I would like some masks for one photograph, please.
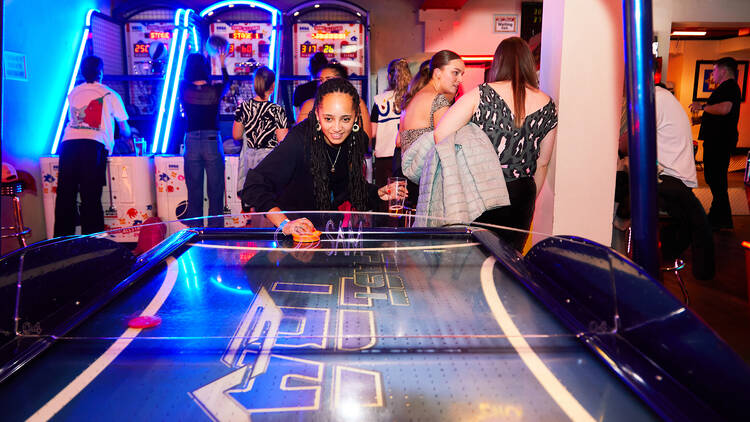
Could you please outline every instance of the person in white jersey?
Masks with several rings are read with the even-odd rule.
[[[677,99],[667,90],[657,84],[655,92],[657,141],[657,158],[660,171],[657,189],[660,208],[666,211],[674,221],[670,224],[663,225],[661,232],[662,256],[668,262],[678,258],[688,246],[692,245],[692,272],[697,279],[712,279],[715,272],[715,264],[713,238],[711,228],[704,210],[700,202],[691,189],[698,186],[693,151],[691,127],[687,114]]]
[[[399,128],[401,110],[400,105],[403,97],[407,90],[412,77],[407,61],[402,58],[393,60],[387,65],[387,73],[388,87],[386,91],[374,97],[371,113],[372,136],[374,140],[374,155],[375,181],[376,185],[381,186],[386,184],[393,171],[393,159]]]
[[[79,192],[81,197],[80,213],[81,234],[97,233],[104,230],[104,218],[101,200],[102,190],[106,180],[106,170],[107,156],[112,150],[114,145],[114,120],[119,125],[121,137],[131,137],[131,131],[127,121],[129,117],[119,94],[101,83],[103,75],[103,62],[98,56],[88,56],[82,60],[80,71],[84,78],[85,82],[75,87],[68,95],[69,106],[67,123],[59,149],[59,165],[57,195],[55,206],[55,222],[54,233],[55,237],[75,234],[76,220],[76,199]]]

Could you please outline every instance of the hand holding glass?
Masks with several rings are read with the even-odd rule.
[[[395,213],[397,214],[402,212],[404,207],[404,202],[408,194],[406,186],[406,179],[402,177],[389,177],[387,180],[387,184],[385,187],[385,195],[381,195],[381,199],[388,199],[388,209],[390,213]]]

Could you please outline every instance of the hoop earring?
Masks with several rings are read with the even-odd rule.
[[[352,131],[354,132],[358,132],[360,130],[360,126],[355,122],[352,127]]]
[[[317,131],[321,131],[321,126],[319,122],[316,125],[315,130]]]

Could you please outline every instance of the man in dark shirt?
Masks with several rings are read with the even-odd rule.
[[[737,72],[737,63],[732,57],[726,57],[716,61],[712,75],[714,81],[717,85],[706,103],[693,102],[690,107],[692,111],[703,110],[702,122],[698,138],[704,140],[704,171],[705,179],[712,193],[713,199],[708,216],[710,222],[714,229],[733,228],[728,192],[727,174],[731,154],[735,148],[738,141],[738,126],[741,92],[736,80]]]
[[[309,72],[313,80],[300,85],[295,88],[293,95],[293,102],[295,118],[296,119],[302,104],[309,99],[314,97],[317,89],[317,79],[321,70],[329,63],[324,53],[320,52],[316,52],[310,59],[308,67]]]
[[[219,106],[228,84],[229,78],[225,63],[226,50],[218,53],[222,72],[222,82],[217,84],[211,84],[209,61],[199,53],[190,54],[186,60],[183,80],[180,86],[180,99],[185,112],[186,124],[184,161],[185,177],[188,200],[186,211],[182,218],[195,218],[203,215],[204,170],[206,177],[206,188],[209,206],[209,216],[223,215],[224,207],[224,184],[225,168],[223,148],[219,128]],[[211,226],[223,226],[223,220],[215,218],[207,223]]]

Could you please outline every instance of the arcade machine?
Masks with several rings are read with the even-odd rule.
[[[236,107],[242,102],[250,99],[254,96],[252,75],[259,66],[267,66],[276,72],[277,80],[280,73],[278,69],[281,33],[281,11],[262,2],[247,0],[230,1],[219,2],[209,6],[199,13],[203,21],[203,33],[208,40],[217,35],[227,41],[228,54],[226,60],[226,64],[230,78],[230,86],[220,105],[220,128],[223,140],[232,139],[232,126]],[[187,203],[187,193],[184,180],[184,168],[182,155],[163,155],[156,157],[157,206],[162,220],[173,220],[181,218]],[[241,204],[237,194],[237,177],[239,158],[237,154],[225,154],[225,227],[245,226],[246,220],[241,214]],[[213,79],[221,79],[221,70],[217,55],[211,55],[212,75]],[[174,144],[181,142],[183,134],[176,131],[164,135]],[[162,153],[175,149],[164,143],[162,147]],[[208,213],[207,199],[204,195],[204,214]],[[275,93],[272,102],[277,97]]]
[[[177,44],[175,25],[175,18],[182,13],[182,9],[175,10],[164,7],[158,8],[129,10],[118,18],[113,18],[92,10],[87,13],[84,31],[71,80],[67,92],[71,91],[76,84],[81,82],[78,72],[82,56],[96,54],[104,60],[104,83],[120,94],[130,117],[129,121],[136,141],[136,154],[121,142],[116,141],[115,147],[108,160],[107,184],[104,188],[102,201],[105,213],[105,225],[108,230],[124,228],[116,234],[111,235],[115,241],[136,242],[139,230],[134,227],[156,214],[153,177],[154,165],[148,151],[155,151],[163,113],[157,112],[165,106],[169,83],[172,76],[172,63]],[[58,171],[58,159],[56,155],[68,114],[68,105],[66,97],[61,113],[50,156],[41,157],[45,216],[48,238],[53,236],[54,216]]]
[[[369,13],[364,9],[352,3],[336,0],[304,1],[285,13],[290,33],[286,38],[285,50],[293,52],[284,56],[287,61],[284,68],[291,75],[283,77],[281,91],[283,104],[288,116],[294,116],[292,99],[294,90],[297,86],[309,81],[308,66],[310,57],[318,52],[323,52],[329,61],[335,61],[345,66],[349,73],[349,79],[355,87],[366,104],[370,106],[369,63]],[[367,180],[372,181],[372,158],[368,154],[366,158]]]
[[[367,104],[369,103],[369,12],[354,4],[338,0],[304,1],[286,13],[289,35],[285,47],[294,53],[285,55],[284,71],[289,72],[285,77],[283,95],[288,114],[291,110],[292,96],[295,87],[309,80],[308,65],[310,57],[317,52],[323,52],[330,61],[337,61],[348,68],[351,81]]]

